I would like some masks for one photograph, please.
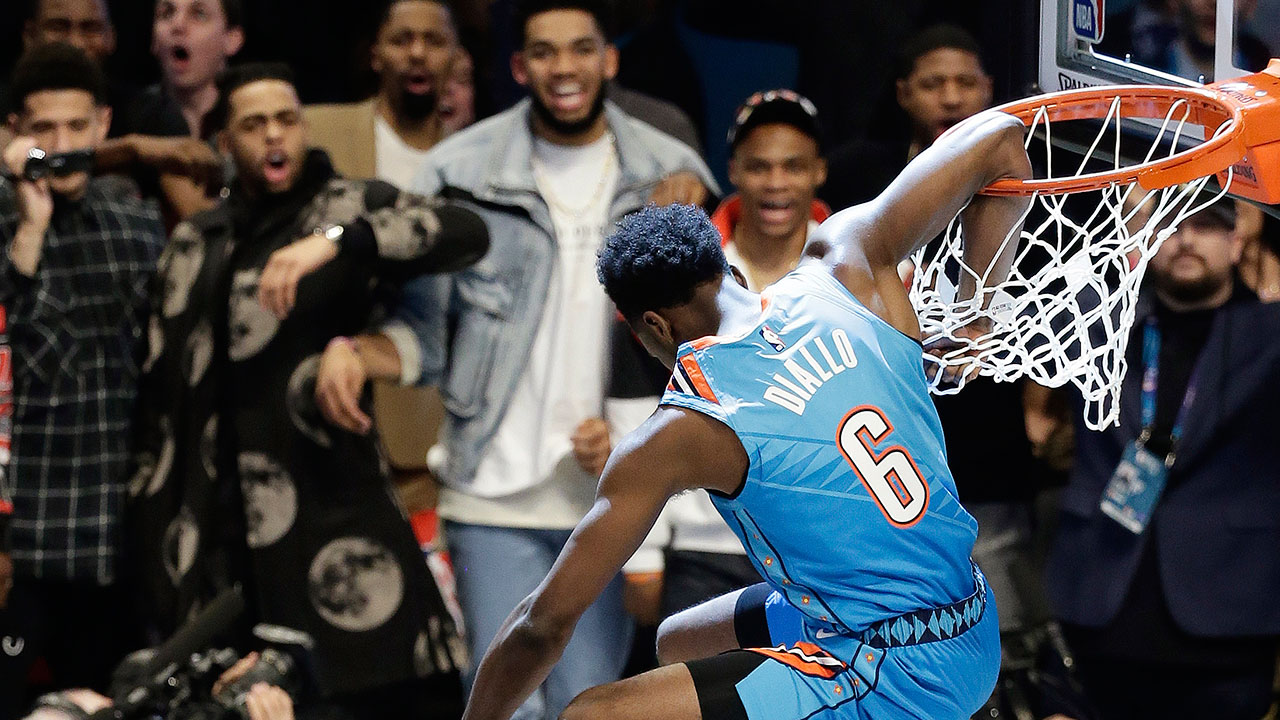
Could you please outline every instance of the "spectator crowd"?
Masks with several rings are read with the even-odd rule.
[[[108,0],[31,0],[4,6],[21,27],[21,53],[0,79],[0,707],[0,718],[82,716],[130,698],[150,648],[193,634],[244,655],[211,686],[214,697],[258,674],[283,643],[297,648],[293,680],[254,681],[236,701],[250,718],[461,718],[476,661],[518,604],[541,582],[587,510],[611,449],[655,409],[670,374],[643,349],[596,282],[596,253],[617,221],[650,203],[701,205],[711,218],[742,284],[756,291],[773,284],[815,251],[809,235],[836,209],[873,200],[913,158],[956,122],[1025,93],[979,31],[920,1],[868,45],[886,59],[852,109],[812,69],[836,38],[831,27],[807,27],[805,44],[730,17],[717,37],[698,2],[577,0],[383,0],[361,4],[371,26],[356,70],[371,93],[353,102],[306,102],[316,79],[253,36],[256,0],[154,0],[147,71],[121,61],[123,29]],[[935,398],[961,500],[980,525],[973,555],[996,593],[1004,654],[1001,679],[981,717],[1123,720],[1146,717],[1258,720],[1276,711],[1280,633],[1280,417],[1280,220],[1230,198],[1194,214],[1172,232],[1149,268],[1129,342],[1119,424],[1100,432],[1084,427],[1079,398],[1064,390],[978,379],[958,395]],[[654,631],[666,616],[760,579],[704,493],[673,497],[639,551],[578,624],[562,661],[515,717],[554,720],[584,690],[655,666]],[[1117,4],[1109,42],[1132,47],[1137,61],[1186,76],[1212,67],[1212,1],[1134,0]],[[723,91],[689,47],[710,38],[741,53],[793,58],[790,76],[744,63],[732,113],[717,113]],[[1104,502],[1123,470],[1149,455],[1161,490],[1137,526],[1116,521]],[[1280,4],[1242,2],[1238,65],[1265,63]],[[206,627],[228,591],[244,609]]]

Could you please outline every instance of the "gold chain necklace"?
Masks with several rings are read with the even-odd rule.
[[[580,219],[597,204],[613,173],[616,160],[616,147],[613,133],[605,133],[608,140],[608,150],[600,176],[590,198],[582,206],[575,208],[563,202],[554,192],[552,185],[535,152],[532,159],[532,166],[535,180],[544,199],[551,208],[561,214],[566,215],[576,220]]]

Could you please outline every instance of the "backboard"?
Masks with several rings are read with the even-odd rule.
[[[1047,92],[1111,85],[1157,85],[1195,87],[1264,70],[1272,57],[1280,57],[1280,0],[1041,0],[1039,87]],[[1133,165],[1149,147],[1155,124],[1139,120],[1123,130],[1122,164]],[[1067,135],[1053,137],[1054,148],[1078,153],[1087,146],[1092,136],[1085,128],[1077,138]],[[1255,203],[1265,211],[1280,218],[1280,206]]]
[[[1263,70],[1269,57],[1280,57],[1280,0],[1041,0],[1039,85],[1046,92],[1112,84],[1199,85]]]

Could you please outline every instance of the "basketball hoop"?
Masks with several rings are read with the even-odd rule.
[[[926,363],[964,371],[974,369],[1001,382],[1025,378],[1051,388],[1073,383],[1085,399],[1085,422],[1096,430],[1118,421],[1121,382],[1126,372],[1125,354],[1141,281],[1150,260],[1183,220],[1225,197],[1227,193],[1271,204],[1280,203],[1280,60],[1273,60],[1265,72],[1198,88],[1167,86],[1111,86],[1047,94],[996,108],[1019,118],[1027,127],[1028,151],[1044,146],[1044,177],[999,180],[983,190],[982,194],[1027,196],[1033,200],[1004,243],[1017,243],[1013,268],[1005,281],[991,284],[983,271],[964,264],[960,223],[954,220],[941,241],[917,251],[910,295],[920,317],[926,347],[947,347],[926,354]],[[1086,123],[1093,140],[1080,143],[1082,160],[1063,172],[1053,164],[1054,132]],[[1121,143],[1144,137],[1145,150],[1138,161],[1125,161]],[[942,372],[931,373],[931,389],[940,395],[955,392],[964,386],[942,387]],[[959,298],[958,289],[966,276],[978,286],[972,298]],[[990,328],[975,336],[972,327]],[[1206,189],[1216,176],[1218,189]]]

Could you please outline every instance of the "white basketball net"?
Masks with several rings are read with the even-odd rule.
[[[1026,213],[1004,242],[1017,242],[1016,259],[1007,279],[997,284],[963,262],[960,222],[954,220],[942,240],[920,249],[912,258],[916,267],[911,286],[911,299],[919,315],[926,349],[926,370],[935,394],[957,393],[965,383],[963,374],[976,367],[980,374],[1008,383],[1024,377],[1048,388],[1074,384],[1085,400],[1085,424],[1097,430],[1118,421],[1121,383],[1126,371],[1125,355],[1141,281],[1149,261],[1182,220],[1221,199],[1230,185],[1230,173],[1222,191],[1201,193],[1210,178],[1146,193],[1135,184],[1111,186],[1084,194],[1097,196],[1097,203],[1068,202],[1067,194],[1035,194]],[[1170,108],[1144,162],[1152,161],[1164,141],[1174,149],[1185,131],[1195,131],[1184,100]],[[1048,178],[1079,176],[1105,140],[1114,134],[1115,156],[1118,160],[1122,121],[1117,98],[1074,175],[1055,176],[1049,151]],[[1046,148],[1052,140],[1050,124],[1043,108],[1027,132],[1028,148],[1040,129]],[[971,299],[957,299],[959,280],[964,274],[976,280],[977,291]],[[957,368],[962,374],[957,384],[944,384],[939,368]],[[990,328],[973,338],[960,334],[962,328],[983,327]]]

